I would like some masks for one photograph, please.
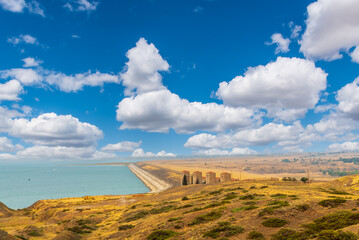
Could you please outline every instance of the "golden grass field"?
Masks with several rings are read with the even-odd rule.
[[[212,239],[247,239],[253,230],[263,238],[251,238],[255,239],[273,239],[273,235],[283,228],[289,228],[303,235],[311,233],[303,225],[329,214],[345,210],[354,220],[338,227],[331,226],[334,230],[345,228],[357,233],[359,224],[358,196],[359,190],[359,176],[349,176],[330,182],[321,182],[306,184],[300,182],[266,181],[235,181],[210,185],[192,185],[174,188],[160,193],[120,196],[101,196],[52,200],[43,200],[26,209],[16,211],[12,211],[0,205],[0,235],[0,239],[56,239],[60,240],[83,239]],[[285,224],[280,227],[268,227],[261,224],[265,221],[274,218],[278,218]],[[339,199],[340,205],[333,207],[328,207],[317,204],[326,198],[335,202]],[[325,233],[316,230],[311,236],[316,238]],[[153,165],[142,166],[148,170],[157,170]],[[327,234],[340,234],[336,232]],[[291,238],[295,239],[307,239],[305,238]]]

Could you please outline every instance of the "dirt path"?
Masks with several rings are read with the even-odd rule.
[[[129,164],[128,166],[131,171],[151,190],[151,193],[157,193],[163,191],[172,187],[173,186],[165,182],[154,176],[148,172],[140,168],[133,164]]]

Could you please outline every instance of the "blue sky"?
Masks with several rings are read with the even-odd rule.
[[[316,1],[212,0],[169,1],[151,0],[113,1],[67,0],[0,0],[0,159],[111,159],[121,156],[145,157],[188,155],[234,155],[263,153],[296,152],[359,151],[358,135],[359,107],[358,67],[359,59],[359,4],[356,0],[339,1],[320,0]]]

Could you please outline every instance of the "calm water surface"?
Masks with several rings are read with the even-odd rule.
[[[0,163],[0,201],[9,207],[15,209],[24,208],[29,206],[38,200],[45,199],[54,199],[68,197],[80,197],[88,195],[114,195],[144,193],[150,190],[125,166],[71,166],[60,163]]]

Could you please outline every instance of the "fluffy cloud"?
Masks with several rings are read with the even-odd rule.
[[[291,41],[289,40],[291,39],[284,38],[281,33],[276,33],[271,36],[271,42],[268,42],[265,44],[270,45],[276,44],[277,46],[275,50],[275,54],[284,53],[290,52],[289,51],[289,45]]]
[[[234,108],[214,103],[203,104],[199,102],[190,102],[186,99],[182,99],[177,95],[172,93],[168,90],[161,90],[140,94],[134,97],[125,98],[118,104],[117,115],[117,120],[123,122],[120,129],[139,129],[149,131],[162,132],[166,132],[170,129],[174,129],[178,132],[183,133],[193,132],[199,130],[222,131],[228,129],[236,129],[246,127],[253,123],[254,111],[243,108]]]
[[[329,150],[329,151],[336,152],[355,152],[359,151],[359,142],[346,142],[339,144],[340,143],[336,143],[328,146]]]
[[[43,82],[43,76],[37,71],[33,69],[15,68],[12,69],[0,71],[0,77],[5,79],[10,78],[15,79],[22,83],[24,85],[30,85],[39,84],[42,80]]]
[[[13,118],[22,116],[24,114],[22,114],[15,110],[10,110],[7,108],[0,106],[0,132],[6,132],[11,128],[12,124],[12,120]]]
[[[23,12],[24,8],[26,8],[26,4],[25,0],[0,0],[0,6],[5,10],[13,12],[19,12],[17,13]]]
[[[135,149],[132,154],[132,157],[175,157],[176,155],[172,153],[167,153],[164,151],[163,150],[157,153],[157,154],[150,152],[144,152],[143,149],[139,148],[137,149]]]
[[[353,82],[346,85],[338,91],[336,98],[339,103],[338,108],[338,109],[351,117],[356,120],[359,120],[359,88],[358,83],[359,85],[359,77],[353,81]]]
[[[304,33],[300,42],[301,46],[300,50],[303,52],[306,57],[310,58],[327,60],[329,61],[342,58],[341,51],[347,51],[351,48],[359,45],[359,2],[356,0],[335,1],[331,0],[319,0],[307,6],[308,17],[306,21],[306,28]]]
[[[7,39],[8,42],[14,44],[12,45],[17,45],[21,43],[29,44],[34,45],[39,45],[39,44],[38,40],[34,37],[28,34],[21,34],[17,37],[12,37]]]
[[[17,144],[16,145],[12,144],[11,140],[5,137],[0,137],[0,152],[15,152],[24,148],[21,145]]]
[[[102,148],[101,151],[108,152],[130,152],[134,151],[134,149],[139,147],[142,143],[141,141],[137,142],[124,141],[116,144],[109,144]]]
[[[157,49],[153,44],[148,44],[146,40],[142,38],[135,44],[137,45],[126,53],[129,60],[126,64],[126,71],[121,74],[121,78],[126,89],[124,94],[133,96],[125,98],[118,104],[117,115],[117,120],[123,122],[120,129],[139,129],[148,131],[163,132],[168,132],[170,128],[180,133],[187,133],[199,130],[222,131],[229,129],[236,129],[246,127],[250,125],[262,115],[255,115],[255,111],[249,110],[241,107],[235,108],[229,107],[215,103],[190,102],[169,91],[162,83],[162,77],[158,71],[167,71],[169,67],[168,63],[162,58]]]
[[[102,86],[106,83],[119,83],[120,81],[118,75],[111,74],[98,72],[98,71],[93,73],[90,71],[83,73],[68,75],[60,72],[50,71],[45,69],[39,68],[35,69],[29,68],[13,68],[15,69],[4,70],[0,71],[0,77],[5,79],[10,78],[15,79],[19,81],[24,85],[49,84],[58,87],[61,91],[68,92],[76,92],[83,89],[84,86]],[[27,60],[30,64],[35,63],[31,60]]]
[[[48,84],[58,86],[61,91],[68,92],[76,92],[83,89],[84,86],[103,86],[104,83],[119,83],[119,79],[117,75],[110,74],[97,72],[93,73],[89,71],[89,72],[71,75],[67,75],[63,73],[51,72],[45,76],[45,80]]]
[[[129,50],[126,54],[129,60],[126,64],[125,71],[121,75],[122,83],[126,88],[125,95],[132,95],[134,92],[139,93],[143,93],[162,89],[166,88],[162,84],[162,77],[158,71],[169,71],[169,64],[162,57],[159,53],[158,49],[152,44],[148,44],[144,38],[140,38],[135,47]]]
[[[95,152],[95,148],[91,147],[85,147],[81,148],[77,147],[53,146],[39,146],[35,145],[35,146],[30,147],[20,151],[16,153],[16,158],[37,159],[65,159],[88,158],[92,158]]]
[[[36,67],[40,65],[42,62],[43,64],[43,61],[30,57],[28,57],[21,60],[24,62],[23,68],[24,67]]]
[[[90,12],[96,10],[99,3],[99,2],[94,1],[82,0],[77,0],[72,3],[70,2],[68,2],[63,6],[67,9],[72,12],[75,11],[81,11]]]
[[[204,150],[200,150],[195,153],[197,155],[217,156],[226,155],[245,155],[256,154],[257,152],[252,150],[248,148],[233,148],[232,151],[225,150],[221,150],[216,148],[212,148],[210,149]]]
[[[321,68],[317,68],[312,61],[296,58],[288,58],[278,57],[277,61],[269,63],[265,66],[262,65],[248,69],[243,76],[238,76],[228,83],[223,81],[220,85],[216,95],[223,100],[225,104],[238,107],[238,106],[265,109],[268,117],[272,118],[281,119],[287,121],[292,121],[304,116],[308,109],[313,109],[319,100],[320,92],[326,89],[326,82],[327,74]]]
[[[0,101],[8,100],[9,101],[14,101],[19,100],[19,98],[18,96],[23,92],[23,88],[20,83],[16,80],[11,80],[7,82],[6,82],[3,84],[0,83]]]
[[[88,123],[84,123],[75,118],[70,115],[57,115],[54,113],[48,113],[40,115],[36,118],[29,120],[22,118],[12,120],[12,126],[9,132],[10,135],[21,138],[26,141],[38,145],[64,147],[87,147],[96,145],[96,141],[101,138],[103,135],[102,131],[95,126]]]
[[[266,145],[282,141],[293,141],[298,138],[299,134],[303,132],[303,128],[298,121],[291,125],[286,126],[282,124],[269,123],[259,128],[254,129],[250,129],[239,131],[234,133],[214,135],[205,133],[192,136],[187,141],[184,146],[191,148],[202,149],[209,148],[207,149],[216,148],[231,148],[241,146],[245,146]]]

